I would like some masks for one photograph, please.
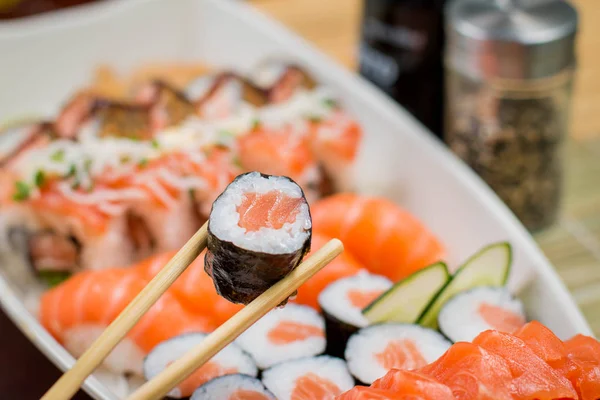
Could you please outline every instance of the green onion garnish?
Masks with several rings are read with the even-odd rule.
[[[43,170],[38,170],[35,175],[34,178],[34,182],[37,187],[42,187],[45,181],[45,174]]]
[[[63,162],[65,153],[64,150],[60,149],[53,153],[50,158],[51,158],[52,161],[59,162]]]
[[[30,188],[25,182],[21,181],[17,181],[15,184],[15,192],[12,198],[16,201],[21,201],[25,200],[29,197],[30,193]]]

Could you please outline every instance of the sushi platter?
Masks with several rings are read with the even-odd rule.
[[[173,283],[86,381],[83,388],[95,399],[125,398],[165,369],[255,299],[294,271],[301,262],[336,237],[345,245],[343,253],[170,392],[170,398],[235,398],[235,390],[254,393],[261,399],[300,399],[302,390],[347,400],[391,390],[409,383],[430,385],[432,398],[453,398],[447,362],[464,369],[498,367],[480,379],[502,398],[513,398],[518,387],[512,357],[533,366],[552,388],[551,398],[584,398],[600,388],[600,365],[582,361],[582,350],[597,343],[573,299],[525,229],[485,184],[406,112],[365,81],[338,66],[298,38],[241,2],[212,0],[133,0],[106,2],[0,25],[0,71],[0,305],[27,337],[59,368],[67,371],[200,227],[208,224],[208,246]],[[550,348],[563,355],[555,360],[539,355]],[[585,382],[588,367],[599,379]],[[543,337],[544,350],[530,344]]]

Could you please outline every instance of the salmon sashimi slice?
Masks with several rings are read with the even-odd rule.
[[[597,400],[600,396],[600,343],[593,338],[579,334],[564,343],[569,359],[577,366],[577,370],[572,374],[574,385],[577,390],[579,395],[582,400]]]
[[[250,232],[257,231],[262,228],[281,229],[287,223],[293,223],[303,202],[303,198],[295,198],[288,196],[280,190],[272,190],[266,193],[259,193],[253,192],[245,193],[242,199],[241,204],[237,207],[237,211],[240,215],[238,225]]]
[[[520,339],[540,358],[562,375],[568,378],[575,385],[573,377],[578,367],[568,358],[565,344],[549,329],[537,321],[533,321],[528,323],[514,333],[515,336]]]
[[[512,387],[514,398],[528,400],[576,399],[578,395],[568,379],[550,367],[544,360],[539,357],[526,345],[524,341],[512,335],[492,330],[488,330],[480,334],[472,342],[484,349],[503,358],[509,367],[513,378]]]
[[[395,281],[399,280],[424,267],[445,258],[445,251],[443,245],[422,223],[409,213],[390,201],[382,198],[364,196],[348,193],[342,193],[320,200],[312,205],[311,210],[314,230],[331,237],[336,237],[343,241],[346,249],[372,273],[383,275]]]
[[[423,397],[411,395],[407,395],[388,390],[362,386],[357,386],[339,396],[335,397],[335,400],[426,400],[431,399],[428,397]],[[454,397],[450,398],[454,400]]]
[[[217,362],[211,360],[206,363],[195,371],[182,382],[178,386],[182,397],[190,396],[197,388],[212,379],[222,376],[237,373],[238,369],[231,367],[227,368],[222,366]]]
[[[478,312],[479,314],[488,325],[499,331],[509,333],[513,333],[524,325],[526,321],[522,316],[518,314],[505,309],[505,308],[484,302],[479,305]]]
[[[448,400],[454,400],[454,395],[449,387],[437,381],[429,376],[416,372],[397,369],[391,369],[387,374],[373,383],[371,387],[375,389],[384,389],[393,393],[402,394],[406,396],[414,396],[415,399]]]
[[[298,341],[302,341],[312,337],[324,337],[324,331],[319,327],[313,325],[305,324],[293,321],[287,321],[283,320],[278,325],[268,332],[267,337],[273,343],[277,345],[286,345]]]
[[[333,400],[337,395],[341,393],[341,388],[333,382],[314,373],[309,373],[296,379],[295,384],[290,397],[290,400]]]
[[[114,320],[127,305],[144,287],[145,281],[123,269],[114,268],[97,271],[86,271],[76,274],[68,280],[44,293],[41,298],[40,303],[39,319],[44,327],[61,343],[66,330],[76,326],[94,324],[107,325]]]
[[[470,343],[458,342],[453,345],[445,354],[436,361],[422,368],[418,372],[429,376],[450,388],[455,398],[459,400],[515,400],[511,394],[512,376],[507,363],[503,358],[487,351],[480,347]]]
[[[343,252],[327,265],[313,276],[299,288],[295,302],[313,307],[318,310],[318,295],[332,282],[357,274],[363,267],[349,252]],[[313,233],[311,241],[313,250],[319,249],[332,238],[318,233]],[[306,257],[310,257],[312,252],[309,252]]]
[[[375,354],[376,359],[382,367],[389,370],[394,368],[412,370],[425,366],[427,362],[419,350],[416,344],[411,339],[405,339],[403,340],[399,340],[391,341],[381,353]]]

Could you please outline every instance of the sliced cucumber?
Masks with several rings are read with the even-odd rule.
[[[480,286],[488,286],[499,287],[505,285],[509,274],[512,261],[512,250],[510,244],[506,242],[502,242],[487,246],[468,259],[466,263],[461,266],[447,284],[435,297],[426,308],[418,319],[418,323],[423,326],[437,329],[437,318],[440,311],[443,306],[450,298],[459,293]]]
[[[414,324],[435,295],[445,286],[450,279],[450,275],[447,268],[446,264],[442,262],[438,262],[414,273],[408,277],[398,282],[376,299],[362,311],[363,315],[368,319],[371,324],[386,322],[396,322]]]

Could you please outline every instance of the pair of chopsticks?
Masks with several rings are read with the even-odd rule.
[[[147,382],[131,395],[127,400],[141,400],[160,399],[197,369],[234,340],[269,311],[286,299],[301,285],[343,251],[343,245],[338,239],[332,239],[302,263],[283,279],[271,287],[205,338],[202,342],[151,380]],[[150,308],[198,256],[206,248],[208,235],[207,224],[204,224],[108,327],[102,334],[77,361],[46,393],[41,400],[59,400],[70,399],[78,390],[86,378],[93,372]]]

